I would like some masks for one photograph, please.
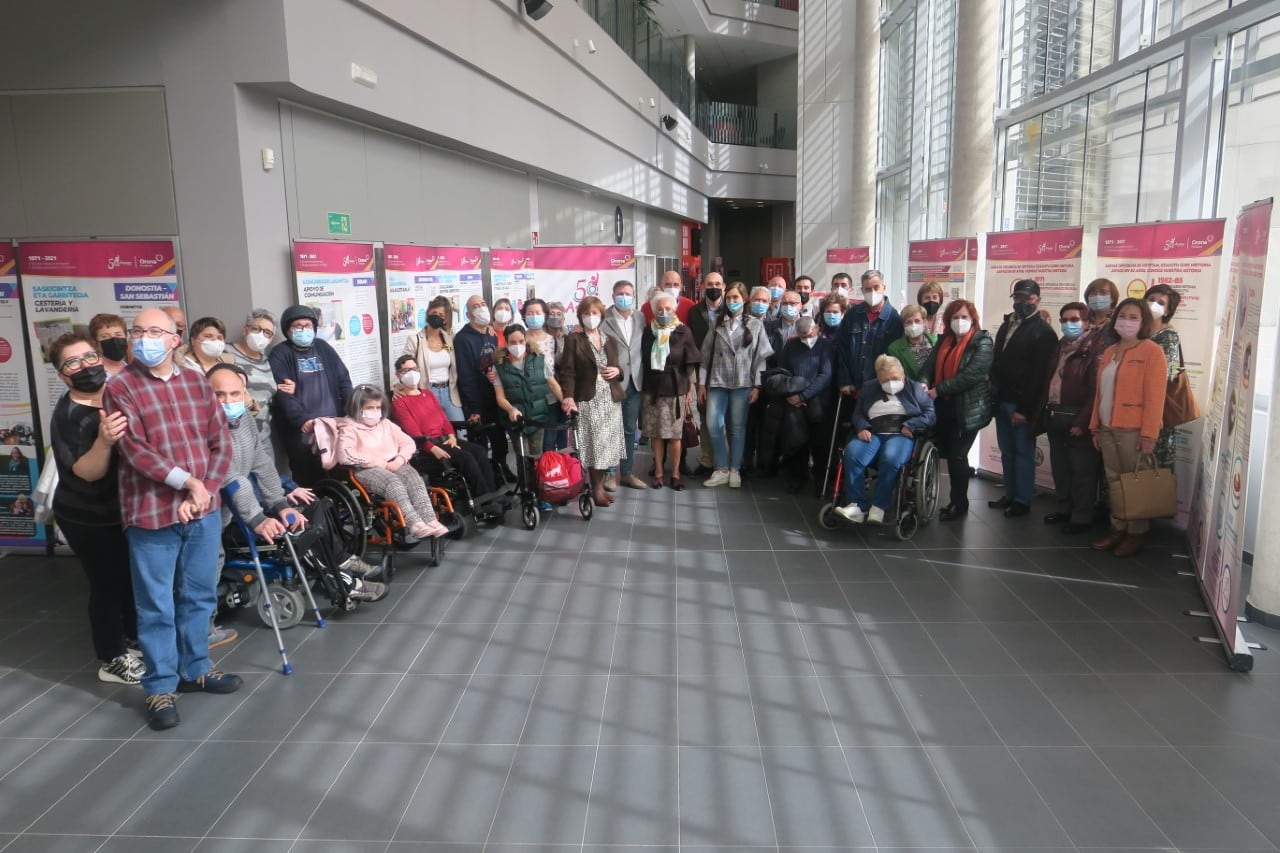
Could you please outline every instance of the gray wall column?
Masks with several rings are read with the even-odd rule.
[[[993,224],[993,164],[995,160],[995,136],[993,128],[999,43],[999,4],[994,0],[965,0],[957,5],[956,43],[964,48],[956,51],[954,128],[950,179],[949,230],[953,236],[972,236],[991,229]]]

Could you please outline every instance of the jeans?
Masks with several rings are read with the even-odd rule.
[[[1011,402],[999,402],[996,407],[995,416],[998,444],[1001,454],[1006,496],[1016,503],[1030,505],[1034,494],[1035,462],[1035,438],[1032,434],[1030,422],[1014,425],[1011,418],[1016,410],[1016,404]]]
[[[878,459],[878,472],[871,504],[885,511],[891,508],[901,468],[911,457],[914,440],[901,434],[883,435],[872,434],[871,440],[865,442],[855,437],[849,442],[844,451],[845,492],[848,504],[857,504],[860,509],[866,509],[865,498],[866,469]]]
[[[709,388],[707,394],[707,420],[714,456],[715,468],[722,469],[740,470],[744,451],[747,419],[749,407],[748,400],[751,388]]]
[[[621,476],[626,477],[633,473],[636,437],[643,394],[635,389],[632,383],[627,384],[627,395],[621,406],[624,436],[624,443],[626,455],[619,463],[619,469]]]
[[[175,692],[179,679],[195,680],[207,674],[211,668],[208,646],[210,624],[216,607],[216,586],[219,573],[220,531],[220,513],[214,511],[195,521],[152,530],[135,527],[126,528],[125,533],[129,544],[134,593],[138,616],[138,637],[146,665],[142,685],[147,695]]]
[[[433,385],[429,386],[430,393],[435,397],[448,418],[452,422],[460,422],[466,419],[461,409],[452,402],[450,395],[450,389],[447,385],[439,387]]]
[[[568,441],[567,431],[563,427],[565,420],[562,410],[558,402],[552,402],[547,425],[543,432],[542,451],[557,450],[567,449]]]
[[[129,545],[118,522],[112,526],[94,526],[81,524],[59,516],[57,524],[82,566],[89,580],[89,601],[88,606],[91,634],[96,656],[101,661],[109,661],[124,653],[125,638],[137,639],[137,618],[131,581]]]

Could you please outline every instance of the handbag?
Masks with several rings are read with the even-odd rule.
[[[54,521],[53,504],[53,499],[59,484],[59,475],[53,450],[51,447],[47,452],[42,470],[35,489],[31,495],[34,502],[34,518],[37,524],[50,524]]]
[[[694,420],[691,412],[687,412],[683,420],[682,427],[682,447],[687,450],[691,448],[698,447],[700,443],[700,433],[698,425]]]
[[[1080,407],[1065,406],[1060,405],[1046,405],[1047,421],[1048,429],[1056,431],[1067,432],[1074,426],[1081,411]]]
[[[1158,467],[1153,456],[1139,456],[1132,472],[1122,473],[1109,487],[1111,514],[1116,518],[1128,521],[1176,516],[1178,506],[1176,477],[1171,469]],[[1142,468],[1143,458],[1150,460],[1150,467]]]
[[[1178,426],[1200,418],[1202,414],[1190,385],[1189,379],[1186,375],[1181,346],[1179,342],[1179,364],[1177,372],[1167,383],[1166,394],[1163,413],[1163,427],[1170,428]]]

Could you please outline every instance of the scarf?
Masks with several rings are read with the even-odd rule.
[[[954,377],[958,372],[962,357],[970,340],[978,329],[971,327],[970,331],[961,338],[957,339],[953,332],[948,332],[942,339],[938,346],[938,353],[935,365],[934,386]]]
[[[670,335],[682,324],[677,317],[670,327],[663,327],[659,325],[656,318],[649,325],[655,337],[650,356],[650,367],[657,372],[665,370],[667,360],[670,353]]]

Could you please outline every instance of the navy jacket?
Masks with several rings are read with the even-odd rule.
[[[317,338],[313,343],[312,350],[322,363],[325,376],[338,413],[343,413],[352,392],[352,384],[347,367],[335,349],[328,343]],[[306,411],[298,394],[286,394],[277,392],[272,401],[272,419],[295,429],[300,429],[303,423],[317,416],[330,416],[329,412],[318,413]],[[299,375],[297,364],[298,351],[290,342],[284,341],[273,347],[268,356],[268,361],[277,384],[286,380],[297,382]]]
[[[493,365],[498,342],[495,334],[478,332],[468,323],[454,335],[454,355],[457,361],[457,387],[464,415],[468,417],[477,413],[488,420],[496,414],[496,399],[493,387],[486,375],[487,369]]]
[[[810,382],[800,396],[806,402],[825,394],[831,384],[832,372],[832,354],[830,344],[819,336],[812,348],[807,347],[799,338],[793,338],[784,344],[777,360],[777,367],[785,369],[793,376],[802,376]]]
[[[907,420],[904,425],[914,433],[930,428],[937,422],[933,401],[923,389],[919,383],[905,380],[903,390],[896,395],[906,411]],[[874,379],[861,385],[853,421],[854,431],[871,430],[870,409],[875,402],[889,398],[880,386],[878,379]]]
[[[875,361],[878,356],[885,354],[890,343],[903,336],[903,328],[900,316],[894,307],[886,301],[874,323],[869,322],[867,303],[856,303],[845,313],[836,338],[837,368],[836,375],[838,387],[852,386],[858,388],[875,379]]]

